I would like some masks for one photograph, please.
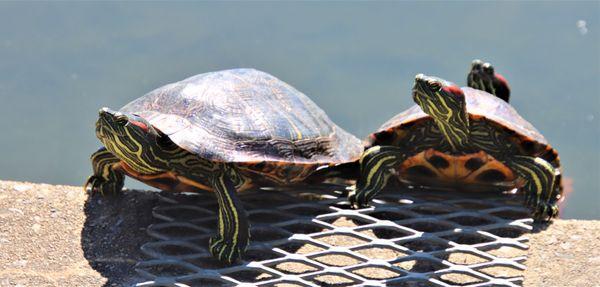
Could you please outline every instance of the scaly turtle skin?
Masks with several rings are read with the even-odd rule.
[[[507,104],[509,87],[500,88],[496,85],[506,84],[505,80],[495,82],[492,65],[474,61],[468,83],[478,87],[492,87],[490,91],[501,92],[503,99],[486,92],[468,87],[460,88],[444,80],[420,74],[416,76],[413,92],[413,99],[417,105],[395,116],[369,137],[365,151],[360,160],[361,175],[357,183],[355,192],[349,199],[358,207],[366,205],[386,184],[391,175],[395,175],[401,180],[424,186],[450,186],[468,190],[480,190],[484,187],[506,190],[516,187],[525,192],[527,205],[531,207],[533,217],[537,220],[548,220],[558,215],[557,202],[561,196],[560,165],[557,153],[534,127],[520,116],[513,107]],[[484,77],[480,75],[485,66],[492,74],[485,72]]]
[[[235,192],[263,184],[289,184],[304,180],[321,167],[357,161],[362,151],[362,144],[359,140],[333,123],[321,109],[305,95],[271,75],[252,69],[235,69],[198,75],[157,89],[131,102],[116,112],[105,108],[100,110],[95,133],[104,146],[91,156],[94,174],[86,182],[86,189],[104,194],[120,192],[126,175],[163,190],[196,192],[203,190],[214,191],[219,204],[218,235],[211,237],[209,251],[218,259],[228,262],[236,261],[245,250],[249,241],[249,225],[245,210]]]

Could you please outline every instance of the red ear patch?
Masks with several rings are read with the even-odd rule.
[[[500,74],[496,73],[495,75],[496,79],[497,79],[504,85],[508,87],[509,86],[507,80]]]
[[[131,120],[130,119],[130,123],[141,128],[143,130],[147,132],[148,131],[148,127],[145,123],[137,121]]]
[[[449,92],[456,95],[461,95],[465,96],[464,95],[463,91],[458,87],[453,85],[451,86],[447,86],[443,88],[444,91]]]

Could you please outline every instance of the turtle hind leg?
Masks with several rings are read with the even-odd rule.
[[[393,168],[400,165],[407,157],[405,151],[399,148],[392,146],[375,146],[366,150],[362,155],[359,162],[360,166],[360,176],[357,182],[355,191],[350,193],[349,200],[353,206],[360,207],[366,206],[387,184],[389,177],[393,175]]]
[[[124,173],[116,168],[120,161],[120,160],[105,148],[100,148],[99,150],[92,154],[91,158],[93,170],[93,175],[88,178],[84,186],[84,190],[89,191],[92,193],[99,193],[103,195],[116,194],[122,191],[124,183]]]
[[[558,205],[557,205],[559,189],[555,189],[555,184],[561,184],[556,178],[556,173],[554,167],[549,163],[543,159],[538,157],[524,156],[513,156],[507,163],[519,176],[525,180],[525,184],[523,187],[525,194],[526,204],[533,209],[533,216],[536,221],[548,221],[558,215]]]
[[[219,207],[218,216],[218,234],[210,238],[209,246],[209,250],[213,256],[223,262],[232,263],[239,259],[245,251],[248,245],[250,236],[249,231],[249,224],[246,212],[237,196],[234,180],[239,180],[240,176],[235,169],[224,164],[222,170],[211,177],[211,183],[214,189],[217,199]]]

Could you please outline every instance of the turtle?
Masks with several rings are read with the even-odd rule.
[[[534,126],[525,120],[508,102],[510,90],[504,77],[494,76],[492,65],[475,60],[468,77],[469,87],[459,87],[453,83],[437,77],[420,74],[416,75],[412,92],[412,97],[416,105],[398,114],[389,120],[367,138],[364,152],[359,160],[360,176],[349,199],[356,208],[365,207],[386,185],[391,177],[414,186],[454,188],[468,191],[499,190],[511,190],[515,188],[525,194],[525,203],[531,210],[532,217],[539,222],[547,222],[558,215],[557,204],[562,195],[559,154]],[[490,89],[495,95],[472,87]]]
[[[467,85],[472,88],[482,90],[498,97],[507,102],[509,102],[510,94],[510,86],[504,76],[494,71],[494,67],[489,63],[477,59],[472,61],[471,68],[467,78]]]
[[[345,163],[356,162],[364,149],[361,140],[338,126],[309,97],[272,75],[255,69],[233,69],[201,74],[158,88],[127,104],[117,111],[101,108],[96,125],[96,136],[104,146],[90,156],[94,173],[85,184],[85,189],[92,193],[108,194],[121,192],[125,175],[165,191],[188,192],[213,191],[218,201],[218,234],[210,238],[208,249],[213,256],[223,262],[231,263],[241,258],[249,242],[249,225],[246,212],[236,192],[265,185],[289,185],[307,180],[315,171]]]

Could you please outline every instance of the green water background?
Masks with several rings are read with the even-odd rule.
[[[0,2],[0,178],[59,184],[80,185],[91,172],[88,156],[100,145],[94,135],[94,123],[99,107],[117,108],[159,86],[199,73],[237,67],[252,67],[269,72],[309,95],[339,125],[362,138],[395,114],[411,106],[410,90],[414,75],[422,72],[464,84],[470,61],[476,57],[491,61],[510,82],[513,90],[512,103],[522,115],[535,125],[560,152],[565,176],[571,178],[574,191],[567,199],[563,218],[600,218],[600,33],[600,1],[583,2],[325,2],[278,2],[68,3],[32,3]],[[580,20],[587,21],[587,33],[575,24]],[[142,186],[130,180],[128,186]]]

